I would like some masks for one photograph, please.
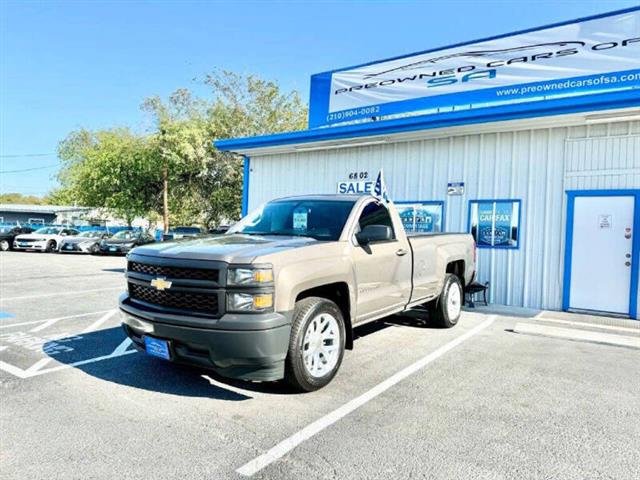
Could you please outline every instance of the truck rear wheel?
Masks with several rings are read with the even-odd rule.
[[[438,325],[445,328],[450,328],[457,324],[460,316],[463,300],[463,296],[461,283],[458,277],[452,274],[446,274],[442,291],[439,297],[428,305],[430,312],[430,316],[434,321]]]
[[[330,382],[336,374],[341,364],[345,348],[345,330],[344,321],[341,311],[335,303],[324,298],[316,297],[309,297],[296,302],[294,311],[290,341],[285,367],[285,380],[292,386],[298,390],[309,392],[322,388]]]

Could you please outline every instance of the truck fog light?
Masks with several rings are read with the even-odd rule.
[[[268,310],[273,307],[273,293],[258,293],[254,294],[248,293],[229,293],[227,299],[227,309],[231,312],[260,312]]]

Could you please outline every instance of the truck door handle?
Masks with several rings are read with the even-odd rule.
[[[409,252],[405,249],[399,249],[394,253],[399,256],[403,256],[407,254]]]

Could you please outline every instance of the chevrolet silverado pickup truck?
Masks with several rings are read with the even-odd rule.
[[[472,282],[475,274],[475,246],[472,235],[449,233],[407,235],[394,205],[369,196],[337,195],[316,195],[284,198],[268,202],[241,220],[222,236],[141,246],[129,252],[126,271],[127,291],[120,296],[123,328],[135,345],[149,354],[173,361],[212,369],[223,376],[239,379],[261,381],[285,380],[299,391],[312,391],[327,385],[338,372],[345,350],[354,348],[354,326],[420,306],[429,309],[431,319],[443,327],[453,327],[458,321],[464,299],[464,287]]]

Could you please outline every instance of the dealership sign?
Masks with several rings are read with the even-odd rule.
[[[549,96],[596,93],[640,86],[640,6],[628,10],[447,48],[419,53],[355,67],[317,74],[311,77],[310,113],[310,128],[364,118],[460,105],[539,99]]]

